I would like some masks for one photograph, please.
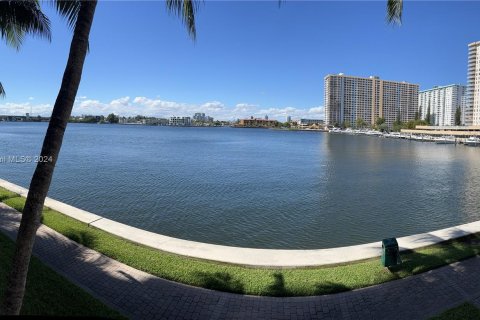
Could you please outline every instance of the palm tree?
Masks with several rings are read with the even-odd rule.
[[[0,1],[0,37],[6,41],[7,45],[11,46],[19,50],[20,47],[26,34],[31,34],[47,38],[49,41],[51,37],[50,28],[50,20],[42,13],[38,0],[28,0],[26,1]],[[0,81],[0,97],[5,97],[5,91]]]
[[[401,25],[402,21],[403,4],[403,0],[388,0],[387,3],[387,21],[394,24]]]
[[[31,181],[16,241],[16,245],[11,272],[8,280],[4,304],[4,313],[8,315],[18,315],[22,305],[29,263],[35,239],[36,232],[39,227],[44,201],[49,189],[55,166],[61,147],[65,130],[69,119],[80,82],[84,63],[88,48],[88,39],[94,16],[97,0],[82,1],[78,0],[62,1],[54,1],[58,13],[67,18],[69,25],[74,28],[70,50],[60,89],[54,105],[50,121],[44,140],[41,152],[41,158],[53,160],[48,162],[38,162],[37,166]],[[190,34],[194,40],[196,35],[195,24],[195,16],[198,6],[195,0],[166,0],[167,9],[175,14],[180,15]]]

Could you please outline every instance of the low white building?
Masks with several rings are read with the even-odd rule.
[[[309,127],[313,125],[322,126],[324,126],[324,120],[318,119],[300,119],[297,123],[297,124],[300,128],[304,128]]]
[[[169,125],[172,126],[191,126],[191,118],[189,117],[170,117],[169,121]]]

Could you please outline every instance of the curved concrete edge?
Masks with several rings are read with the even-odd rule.
[[[68,216],[85,223],[89,224],[95,221],[103,218],[103,217],[75,207],[69,205],[53,199],[47,197],[45,200],[44,206],[48,207]],[[2,179],[0,179],[0,187],[2,187],[20,195],[26,198],[28,194],[28,189],[22,187]]]
[[[158,234],[120,223],[74,207],[47,197],[45,201],[46,206],[70,217],[125,239],[163,251],[189,257],[226,263],[258,267],[288,268],[321,266],[348,263],[381,256],[381,241],[353,246],[324,249],[295,250],[275,249],[262,249],[235,247],[211,244],[179,239]],[[480,232],[480,221],[478,221],[453,227],[420,234],[397,238],[401,250],[412,250],[471,234]],[[0,178],[0,186],[26,198],[28,190]]]

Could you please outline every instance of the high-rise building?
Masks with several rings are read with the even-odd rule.
[[[325,78],[325,121],[327,125],[341,125],[347,123],[355,127],[358,118],[373,126],[380,117],[384,119],[390,129],[398,117],[404,122],[414,119],[418,106],[418,85],[405,82],[388,81],[372,76],[368,78],[348,76],[341,73],[337,75],[327,75]]]
[[[198,121],[205,121],[206,118],[205,113],[195,113],[193,117],[193,120]]]
[[[430,124],[438,126],[451,126],[455,125],[455,115],[457,108],[462,109],[466,92],[466,86],[453,84],[455,85],[441,86],[437,86],[431,89],[422,91],[419,92],[419,108],[420,118],[424,120],[426,119],[428,113],[430,113]],[[461,124],[464,124],[461,118],[460,120]]]
[[[477,42],[473,42],[468,45],[468,65],[467,88],[467,92],[466,105],[464,110],[465,118],[465,125],[480,125],[480,41]]]

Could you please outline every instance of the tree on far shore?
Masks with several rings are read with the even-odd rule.
[[[384,122],[385,124],[385,119],[381,117],[380,117],[378,118],[377,118],[376,122],[375,122],[377,126],[379,126],[383,124]]]
[[[457,107],[455,114],[455,125],[460,126],[461,124],[461,111],[460,107]]]
[[[432,118],[430,110],[430,106],[428,106],[427,111],[427,113],[425,117],[425,120],[428,124],[429,126],[431,123]]]
[[[106,122],[111,123],[111,124],[118,123],[119,121],[119,117],[117,116],[113,113],[109,114],[106,118]]]
[[[357,118],[356,123],[356,128],[364,128],[366,125],[366,123],[363,118]]]

